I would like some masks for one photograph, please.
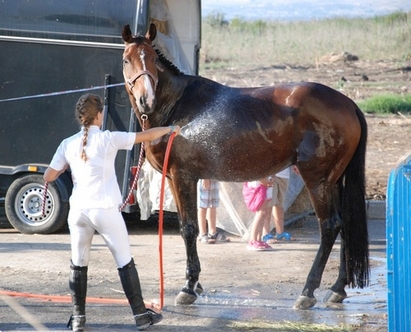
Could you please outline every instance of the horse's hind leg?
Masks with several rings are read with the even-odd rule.
[[[314,292],[320,285],[323,273],[331,251],[335,241],[341,229],[341,219],[334,203],[338,200],[338,193],[334,189],[332,194],[324,185],[309,189],[309,183],[307,187],[309,191],[312,203],[316,212],[320,227],[321,243],[307,278],[302,293],[293,306],[296,309],[307,309],[313,307],[317,301],[314,295]],[[322,190],[318,188],[322,186]]]
[[[339,230],[321,230],[321,244],[318,251],[314,261],[311,269],[306,279],[306,283],[300,296],[294,304],[294,309],[307,309],[313,307],[317,301],[314,295],[314,291],[320,286],[322,275],[329,257],[332,248]]]
[[[347,293],[345,291],[345,287],[347,284],[346,262],[345,253],[345,240],[343,234],[340,233],[341,235],[340,263],[339,271],[339,275],[337,280],[333,286],[329,289],[322,302],[336,303],[340,303],[347,297]]]

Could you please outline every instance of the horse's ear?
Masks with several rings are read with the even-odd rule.
[[[131,43],[133,40],[132,31],[131,33],[130,25],[125,25],[122,30],[122,37],[125,43]]]
[[[151,23],[149,29],[149,31],[147,32],[145,37],[151,41],[151,42],[155,39],[157,32],[157,30],[155,24]]]

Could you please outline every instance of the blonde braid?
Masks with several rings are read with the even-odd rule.
[[[82,96],[81,96],[76,105],[76,117],[79,122],[84,128],[84,132],[82,140],[82,147],[81,158],[85,163],[87,160],[87,156],[85,151],[87,143],[88,135],[88,130],[90,126],[93,122],[99,112],[102,112],[103,108],[102,101],[99,96],[91,94],[87,94]]]
[[[87,161],[87,157],[85,151],[85,149],[87,144],[88,132],[88,128],[90,127],[84,127],[84,134],[82,140],[82,146],[81,159],[85,162]]]

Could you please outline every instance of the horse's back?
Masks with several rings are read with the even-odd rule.
[[[233,119],[244,118],[250,120],[250,117],[267,116],[272,115],[279,118],[294,117],[300,114],[315,119],[319,119],[323,117],[339,119],[343,116],[346,121],[349,116],[354,122],[357,116],[356,111],[357,107],[352,100],[340,92],[322,84],[313,82],[300,82],[274,86],[238,88],[226,86],[202,77],[191,77],[181,102],[181,107],[193,115],[193,109],[187,105],[196,106],[196,112],[200,113],[206,111],[210,113],[214,112],[220,116],[228,116]]]
[[[309,111],[313,111],[318,112],[318,111],[329,112],[338,109],[344,113],[351,112],[355,113],[356,104],[352,100],[340,92],[332,88],[316,82],[299,82],[276,86],[273,90],[273,102],[283,104],[296,109],[303,107]]]
[[[322,131],[325,136],[327,131],[329,136],[345,138],[355,141],[359,140],[361,132],[361,122],[359,117],[362,116],[357,105],[349,98],[340,92],[327,86],[318,83],[310,82],[297,83],[278,86],[273,90],[272,100],[273,104],[288,112],[293,118],[300,132],[313,131],[319,132]]]
[[[247,180],[246,171],[253,168],[256,176],[263,176],[278,171],[283,167],[302,161],[308,162],[310,168],[315,168],[318,163],[329,169],[332,163],[339,159],[345,160],[343,153],[353,154],[358,143],[361,130],[356,114],[356,105],[347,97],[337,91],[318,83],[299,83],[257,88],[234,88],[225,86],[206,79],[193,77],[178,105],[178,112],[173,113],[183,119],[184,151],[192,153],[192,159],[199,161],[197,168],[202,169],[201,165],[206,164],[208,169],[212,169],[220,180],[229,181]],[[256,159],[263,163],[255,164]]]

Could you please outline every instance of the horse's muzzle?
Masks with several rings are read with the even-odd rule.
[[[148,100],[145,96],[141,96],[140,98],[136,99],[136,103],[139,111],[141,114],[148,114],[152,113],[155,106],[155,99]]]

